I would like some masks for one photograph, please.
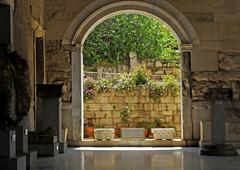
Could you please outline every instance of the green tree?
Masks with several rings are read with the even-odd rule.
[[[106,20],[97,26],[90,34],[87,38],[84,44],[84,48],[83,52],[84,56],[84,64],[89,66],[94,64],[105,63],[118,64],[123,63],[128,61],[128,57],[130,52],[132,51],[136,52],[139,59],[145,59],[147,58],[152,60],[156,59],[160,59],[170,61],[179,59],[178,49],[178,45],[177,41],[175,37],[169,29],[163,24],[154,18],[138,14],[122,14],[111,18]]]

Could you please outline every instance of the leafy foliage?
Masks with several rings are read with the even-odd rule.
[[[110,80],[104,79],[102,79],[98,81],[97,80],[96,84],[98,88],[96,89],[98,89],[98,93],[106,93],[112,86],[112,82]]]
[[[126,124],[129,124],[129,117],[131,113],[131,112],[128,106],[125,106],[120,112],[120,117],[122,122]]]
[[[134,82],[136,86],[141,85],[146,85],[149,80],[150,80],[151,72],[148,70],[147,70],[145,65],[141,65],[137,67],[136,67],[131,75],[132,79]]]
[[[176,39],[169,29],[164,25],[157,20],[153,18],[146,16],[138,14],[122,14],[108,19],[97,26],[90,34],[87,38],[84,44],[84,48],[83,52],[84,58],[84,64],[89,66],[102,63],[121,64],[128,61],[128,56],[131,51],[136,52],[139,59],[150,59],[152,60],[157,59],[161,59],[165,61],[177,60],[179,59],[178,48],[178,44]]]
[[[128,91],[134,88],[135,87],[136,87],[135,83],[131,76],[131,74],[130,74],[125,73],[121,74],[114,79],[113,80],[113,89],[117,90],[116,91],[121,93],[125,91]]]
[[[103,80],[96,81],[89,77],[85,78],[84,83],[84,99],[87,100],[91,100],[95,98],[96,92],[101,93],[106,93],[109,89],[113,89],[120,93],[134,89],[136,87],[143,87],[143,86],[148,89],[149,89],[149,95],[154,98],[158,98],[159,97],[168,95],[175,96],[179,94],[180,88],[180,83],[178,79],[171,75],[164,75],[160,81],[153,80],[151,79],[149,70],[147,70],[145,66],[141,65],[135,69],[132,73],[123,73],[111,80],[101,79]]]

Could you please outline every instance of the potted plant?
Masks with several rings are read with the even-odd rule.
[[[153,135],[151,131],[151,129],[156,127],[156,123],[154,122],[139,122],[137,125],[138,128],[144,128],[145,129],[144,132],[145,137],[152,137]]]
[[[125,106],[120,112],[121,123],[127,126],[128,127],[129,127],[130,117],[131,112],[128,106]]]
[[[88,120],[87,124],[85,126],[85,133],[87,138],[94,138],[94,124],[92,120]]]

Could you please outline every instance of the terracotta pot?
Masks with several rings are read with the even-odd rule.
[[[121,134],[120,128],[116,128],[115,131],[115,136],[116,138],[120,138]]]
[[[148,138],[149,137],[153,137],[153,134],[151,130],[149,130]]]
[[[145,129],[144,132],[144,136],[147,137],[148,137],[149,133],[149,131]]]
[[[92,127],[87,127],[85,128],[86,130],[86,134],[87,138],[94,138],[94,128]]]

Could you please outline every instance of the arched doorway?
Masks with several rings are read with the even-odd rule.
[[[165,23],[175,34],[178,38],[182,54],[182,119],[182,139],[186,141],[193,139],[193,134],[191,104],[191,97],[190,86],[191,82],[190,77],[191,69],[190,65],[191,61],[191,50],[193,45],[198,45],[199,41],[197,36],[191,25],[185,17],[176,9],[170,4],[164,1],[159,1],[157,2],[150,0],[146,2],[134,1],[125,1],[115,2],[111,0],[104,0],[102,1],[93,3],[83,10],[72,22],[68,28],[63,39],[63,45],[70,45],[75,47],[72,50],[72,118],[79,116],[82,117],[83,111],[83,96],[82,92],[83,78],[83,60],[82,49],[84,41],[90,32],[101,22],[112,16],[128,12],[141,13],[139,14],[149,15],[158,19]],[[79,129],[73,129],[73,135],[78,136],[81,134],[81,139],[83,139],[83,133],[81,133]],[[83,120],[82,118],[80,124],[83,125]]]

